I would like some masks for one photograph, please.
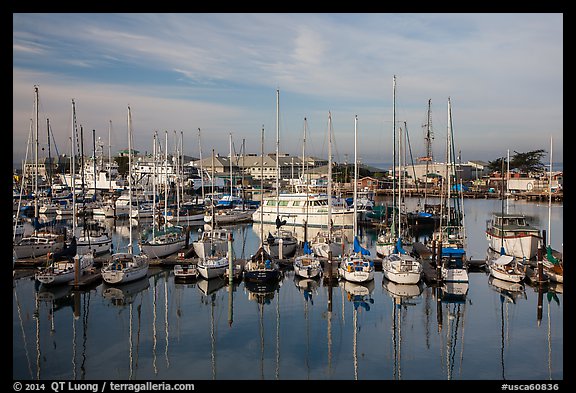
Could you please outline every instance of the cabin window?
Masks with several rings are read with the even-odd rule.
[[[288,205],[288,201],[279,201],[279,206],[286,206]]]
[[[300,201],[294,201],[292,205],[293,206],[300,206]]]

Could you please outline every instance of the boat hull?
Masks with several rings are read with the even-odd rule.
[[[181,239],[175,242],[167,243],[162,243],[158,244],[146,243],[141,245],[141,249],[144,254],[151,258],[162,258],[166,256],[171,255],[175,253],[184,248],[185,244],[185,239]]]

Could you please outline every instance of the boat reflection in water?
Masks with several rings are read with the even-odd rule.
[[[211,279],[207,279],[200,276],[197,278],[196,285],[197,287],[202,294],[202,295],[207,296],[213,294],[226,285],[228,282],[221,277],[216,277]]]
[[[111,302],[115,306],[125,306],[133,303],[137,295],[141,292],[150,287],[150,283],[149,279],[140,279],[118,286],[119,285],[114,286],[104,283],[101,289],[103,297]]]
[[[258,315],[260,342],[260,379],[265,380],[265,364],[264,360],[265,346],[264,317],[264,309],[275,298],[275,293],[279,292],[281,285],[281,281],[255,282],[245,281],[244,284],[245,288],[248,293],[248,299],[257,303],[258,309]],[[276,367],[275,369],[276,379],[279,379],[279,350],[280,346],[279,323],[279,318],[280,320],[278,297],[276,297],[276,353]]]
[[[320,277],[310,278],[304,278],[294,274],[294,283],[299,292],[301,292],[306,302],[305,307],[309,301],[313,306],[313,295],[317,294],[320,283]]]
[[[399,284],[389,280],[384,277],[382,283],[387,293],[393,300],[394,304],[392,308],[393,312],[392,319],[392,335],[394,360],[393,365],[393,379],[398,380],[402,379],[401,368],[401,347],[404,340],[401,327],[402,321],[406,319],[403,313],[407,312],[409,307],[413,307],[420,303],[421,297],[424,287],[422,280],[415,284]]]
[[[441,343],[440,348],[442,363],[442,368],[446,373],[446,379],[451,380],[455,378],[455,374],[456,360],[459,359],[460,363],[457,369],[459,377],[462,373],[462,363],[464,346],[463,344],[467,298],[469,286],[469,282],[443,282],[442,286],[436,287],[438,332],[440,333]]]
[[[389,296],[390,296],[395,300],[395,304],[407,304],[408,300],[417,298],[421,295],[424,289],[424,284],[422,280],[415,284],[399,284],[389,280],[384,277],[382,281],[382,285],[386,290]]]
[[[506,380],[505,365],[505,357],[506,347],[510,345],[510,341],[511,337],[510,332],[510,322],[509,324],[510,313],[514,313],[514,309],[509,308],[510,305],[516,305],[516,301],[520,299],[527,299],[523,283],[510,282],[490,276],[488,281],[489,287],[500,294],[499,298],[501,322],[500,331],[501,335],[500,340],[501,348],[500,352],[501,376],[502,380]]]
[[[37,299],[41,302],[52,303],[53,310],[56,310],[66,306],[73,306],[72,291],[72,286],[66,285],[50,286],[40,285],[37,294]]]
[[[447,303],[465,303],[467,296],[469,288],[469,282],[443,282],[441,286],[438,287],[440,294],[440,298],[442,302]]]
[[[358,322],[358,312],[362,312],[363,309],[366,312],[370,311],[371,305],[375,302],[371,296],[375,287],[374,279],[369,281],[361,283],[351,282],[347,280],[341,280],[340,283],[341,288],[346,292],[347,300],[353,303],[353,348],[354,370],[354,380],[358,380],[358,353],[357,349],[358,345],[358,333],[360,329]]]

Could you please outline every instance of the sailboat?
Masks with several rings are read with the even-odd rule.
[[[433,138],[431,112],[431,99],[428,100],[427,120],[425,125],[426,129],[425,143],[426,147],[426,155],[418,158],[418,161],[423,161],[426,163],[424,189],[424,199],[423,208],[420,207],[420,199],[418,199],[418,203],[416,211],[408,212],[407,215],[408,225],[412,228],[423,229],[429,229],[436,230],[440,222],[439,209],[439,205],[428,203],[428,196],[429,170],[429,163],[432,162],[433,158],[431,143]]]
[[[101,271],[102,279],[109,284],[121,284],[133,281],[147,277],[149,266],[149,259],[147,255],[141,253],[137,254],[133,253],[132,226],[129,222],[129,243],[127,252],[117,252],[113,254]],[[132,129],[130,108],[128,105],[128,164],[129,168],[128,185],[130,204],[130,214],[132,207],[132,149],[131,145],[132,141]]]
[[[329,112],[328,137],[328,168],[327,183],[328,209],[326,230],[319,230],[311,241],[311,248],[316,256],[326,258],[330,258],[330,252],[332,257],[341,257],[345,254],[345,250],[348,244],[348,240],[344,231],[344,228],[340,227],[335,228],[332,217],[333,211],[332,184],[332,126],[331,115]],[[307,208],[311,202],[309,199],[307,203]]]
[[[298,244],[298,240],[291,231],[281,229],[282,226],[286,224],[286,220],[282,220],[280,216],[280,176],[281,178],[279,163],[279,144],[280,140],[279,133],[279,89],[276,92],[277,97],[276,137],[276,158],[275,156],[276,165],[276,221],[275,219],[276,229],[275,234],[269,233],[263,245],[265,251],[274,259],[279,259],[292,258],[296,252]],[[260,220],[262,226],[264,222],[263,214],[264,202],[259,206]],[[254,214],[255,216],[258,212],[258,209]]]
[[[421,262],[411,255],[407,253],[403,246],[401,211],[400,207],[401,203],[401,181],[402,175],[400,173],[398,191],[398,203],[393,208],[393,218],[392,227],[397,226],[397,235],[395,247],[388,255],[384,256],[382,263],[382,269],[384,277],[389,280],[401,284],[415,284],[419,282],[422,276],[423,271],[423,267]],[[396,152],[395,99],[396,78],[394,77],[393,83],[394,89],[393,129],[394,149],[394,157],[396,157]],[[403,171],[402,167],[399,164],[400,172]],[[396,162],[393,162],[393,169],[396,165]]]
[[[94,256],[110,252],[112,247],[112,238],[104,226],[95,221],[87,222],[87,214],[82,214],[83,220],[83,224],[80,229],[77,224],[78,218],[76,204],[77,206],[76,198],[72,199],[72,208],[70,214],[72,214],[72,234],[76,239],[76,245],[78,254],[82,255],[90,253]],[[81,172],[82,182],[81,181],[82,211],[86,212],[86,194],[84,184],[85,172],[83,168]],[[83,150],[81,147],[81,167],[84,168]],[[83,135],[81,126],[81,141],[80,145],[82,148],[83,142]],[[94,166],[96,162],[95,155],[96,153],[94,148]],[[95,136],[95,130],[93,130],[93,141]]]
[[[255,255],[251,257],[244,267],[243,277],[247,282],[258,283],[271,283],[278,282],[281,277],[281,272],[278,263],[271,257],[269,250],[271,249],[266,250],[266,246],[263,231],[263,225],[260,225],[260,238],[261,244]],[[261,133],[261,147],[262,151],[261,160],[261,172],[263,172],[264,130],[263,126]],[[282,245],[283,247],[283,239],[279,239],[279,246],[278,255],[283,255]],[[259,189],[263,190],[263,173],[261,173],[261,188]],[[260,210],[260,214],[262,215],[264,211]]]
[[[551,246],[551,217],[552,185],[552,151],[553,147],[552,136],[550,139],[550,152],[549,175],[549,183],[548,192],[549,196],[548,203],[548,228],[546,242],[545,254],[543,256],[542,260],[544,272],[548,276],[550,280],[563,285],[563,254],[554,251]]]
[[[303,250],[303,254],[299,255],[294,258],[293,269],[294,267],[295,276],[306,279],[319,277],[322,273],[322,265],[318,256],[310,246],[307,237],[307,229],[306,227]],[[304,180],[305,176],[305,153],[306,131],[307,126],[306,118],[304,118],[304,132],[302,162],[302,179]],[[308,196],[308,181],[303,181],[306,183],[306,193]],[[328,222],[330,222],[330,210],[331,204],[329,210]],[[329,242],[326,246],[330,247]],[[328,253],[326,256],[331,257]]]
[[[232,133],[230,133],[229,150],[230,159],[229,157],[230,187],[230,194],[223,197],[229,202],[227,207],[220,208],[226,204],[222,199],[217,202],[213,201],[219,208],[218,209],[212,209],[206,212],[203,220],[207,223],[213,223],[216,225],[226,225],[252,221],[253,210],[245,209],[245,205],[242,198],[239,198],[239,202],[235,207],[233,202],[232,204],[233,196],[233,172],[232,159],[233,155],[232,148]]]
[[[439,229],[433,235],[441,245],[440,261],[441,267],[441,275],[443,282],[447,283],[460,282],[468,282],[468,263],[465,250],[466,240],[465,228],[463,220],[464,218],[462,202],[458,196],[453,196],[452,188],[451,184],[452,180],[457,180],[456,165],[454,161],[454,148],[451,103],[450,98],[448,98],[448,121],[447,144],[447,159],[445,183],[447,183],[446,194],[446,203],[442,204],[442,208],[446,207],[446,213],[441,213],[441,220]],[[458,187],[461,193],[463,187]]]
[[[293,265],[295,275],[304,278],[315,278],[319,277],[322,273],[322,266],[320,260],[313,252],[310,248],[308,242],[304,242],[303,254],[295,257]]]
[[[181,226],[174,226],[168,227],[167,220],[164,220],[164,226],[162,230],[155,230],[155,222],[152,223],[152,238],[145,241],[140,245],[142,252],[151,258],[161,258],[175,253],[183,248],[186,242],[186,234]],[[168,163],[168,133],[166,130],[165,138],[166,142],[165,147],[164,174],[164,209],[166,213],[168,202],[168,171],[167,167]],[[156,135],[154,135],[154,170],[156,167]],[[154,216],[155,200],[152,207]],[[157,182],[154,175],[153,185]],[[153,193],[155,194],[155,189]]]
[[[39,101],[38,86],[34,85],[35,99],[35,168],[34,191],[34,217],[33,222],[34,228],[34,232],[27,236],[23,236],[18,242],[13,245],[13,252],[17,260],[30,257],[34,258],[48,254],[50,252],[56,252],[63,249],[65,242],[64,236],[56,233],[40,230],[41,226],[38,221],[39,216],[38,195],[38,167],[39,163],[38,156],[38,124],[39,118],[38,114],[39,108]]]
[[[357,205],[354,201],[354,240],[352,252],[342,257],[338,270],[338,274],[342,279],[353,282],[360,283],[370,282],[374,279],[375,269],[374,262],[366,257],[371,254],[368,250],[361,246],[358,239],[357,224]],[[357,161],[357,123],[358,119],[355,115],[355,151],[354,198],[356,198],[357,192],[357,180],[358,174]]]

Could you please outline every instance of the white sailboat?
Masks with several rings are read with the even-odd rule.
[[[43,230],[39,230],[38,218],[39,214],[38,197],[38,165],[39,161],[38,156],[38,123],[39,119],[38,112],[39,111],[38,86],[34,86],[35,98],[35,168],[34,191],[34,211],[35,211],[33,224],[35,228],[34,232],[28,236],[24,236],[17,242],[13,246],[13,252],[17,260],[30,257],[34,258],[45,255],[50,252],[56,252],[62,250],[64,246],[64,236]]]
[[[363,283],[373,281],[375,272],[374,262],[366,257],[371,253],[360,245],[357,235],[357,205],[354,201],[354,232],[353,230],[354,238],[353,249],[346,255],[342,257],[338,270],[339,277],[347,281],[358,283]],[[357,194],[357,179],[358,175],[357,160],[357,116],[355,116],[355,151],[354,198],[355,201]]]
[[[440,264],[441,262],[441,277],[444,282],[453,282],[466,283],[469,281],[468,272],[468,263],[465,250],[466,242],[463,207],[459,196],[453,196],[451,181],[457,179],[456,166],[454,154],[453,131],[452,123],[451,102],[448,97],[448,117],[446,178],[447,182],[446,195],[446,214],[441,213],[440,229],[432,235],[440,242],[441,246]],[[462,190],[462,186],[458,189]]]
[[[319,257],[330,258],[330,252],[332,257],[342,257],[348,245],[348,241],[343,227],[334,228],[333,221],[332,175],[332,153],[331,149],[332,143],[331,116],[329,116],[328,155],[327,198],[328,208],[326,230],[322,229],[318,231],[311,241],[311,247],[315,255]],[[306,206],[308,208],[313,201],[309,199]],[[305,158],[303,151],[303,162]]]
[[[423,270],[422,263],[414,257],[406,252],[402,243],[403,236],[401,214],[401,190],[402,168],[399,164],[400,168],[397,203],[392,207],[394,208],[392,227],[397,227],[397,237],[395,241],[394,249],[384,256],[382,263],[382,270],[385,278],[396,283],[403,284],[415,284],[419,282],[422,276]],[[393,112],[393,134],[394,158],[396,158],[396,130],[395,107],[395,98],[396,78],[394,75],[393,85],[394,89]],[[396,166],[396,160],[393,161],[393,172]],[[397,145],[401,144],[400,137]],[[402,149],[398,149],[399,154]],[[398,164],[401,161],[399,157]]]
[[[133,254],[132,226],[129,222],[129,243],[127,252],[118,252],[112,255],[107,264],[102,268],[101,273],[103,280],[109,284],[121,284],[133,281],[147,277],[149,266],[149,260],[147,255],[141,253],[137,254]],[[130,212],[132,208],[132,149],[131,144],[132,137],[130,108],[128,105],[128,155],[129,159],[128,163],[129,167],[128,185],[130,204]]]
[[[263,245],[264,249],[272,258],[277,259],[291,258],[295,255],[298,243],[296,236],[291,231],[280,229],[286,222],[286,220],[282,221],[280,215],[280,182],[279,153],[279,144],[280,140],[279,133],[279,90],[276,90],[277,101],[276,136],[276,221],[275,219],[276,229],[275,234],[269,233]],[[254,217],[258,214],[261,216],[260,220],[260,224],[264,224],[263,217],[264,210],[258,211],[254,212]],[[263,202],[259,208],[259,209],[263,209],[265,204]]]
[[[185,245],[186,241],[186,235],[182,227],[178,226],[174,226],[168,227],[167,220],[164,220],[164,225],[162,230],[155,230],[155,222],[152,223],[152,237],[143,242],[140,246],[142,252],[151,258],[162,258],[166,256],[171,255],[182,249]],[[166,213],[168,202],[168,187],[167,180],[168,176],[164,176],[164,210]],[[166,130],[165,159],[164,164],[165,174],[167,173],[168,153],[168,133]],[[156,159],[155,155],[156,147],[156,135],[154,135],[154,171],[156,168]],[[152,207],[153,217],[155,214],[155,202],[154,201]],[[154,176],[153,187],[157,181]],[[155,194],[155,188],[153,193]]]

